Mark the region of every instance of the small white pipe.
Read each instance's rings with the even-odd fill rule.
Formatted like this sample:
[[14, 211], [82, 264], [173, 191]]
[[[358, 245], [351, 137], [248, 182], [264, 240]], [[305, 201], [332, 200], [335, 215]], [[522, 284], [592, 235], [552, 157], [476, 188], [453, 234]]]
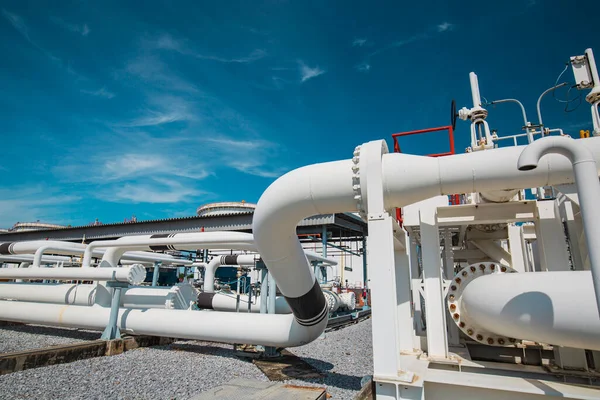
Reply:
[[80, 268], [4, 268], [0, 269], [0, 279], [38, 279], [61, 280], [77, 280], [104, 281], [115, 280], [136, 285], [144, 281], [146, 274], [146, 269], [142, 266], [138, 264], [130, 267], [114, 268], [90, 268], [86, 269]]
[[537, 168], [539, 160], [546, 155], [551, 153], [563, 155], [573, 164], [574, 177], [577, 189], [588, 253], [591, 265], [593, 283], [596, 295], [596, 304], [600, 311], [600, 208], [597, 207], [597, 203], [600, 198], [600, 185], [598, 179], [598, 167], [593, 155], [583, 143], [567, 137], [546, 137], [536, 141], [525, 148], [518, 159], [518, 169], [522, 171], [529, 171]]
[[476, 108], [481, 108], [481, 103], [480, 92], [478, 83], [478, 79], [477, 75], [473, 72], [470, 72], [469, 76], [473, 103], [473, 107]]
[[72, 255], [74, 250], [85, 250], [87, 245], [76, 243], [57, 241], [37, 240], [35, 241], [9, 242], [0, 243], [0, 254], [4, 255], [17, 254], [34, 254], [40, 247], [49, 246], [55, 246], [64, 249], [56, 251], [56, 254]]
[[[320, 326], [307, 327], [299, 324], [291, 314], [257, 314], [208, 311], [145, 309], [134, 309], [120, 308], [118, 319], [118, 327], [124, 332], [139, 335], [159, 336], [227, 343], [248, 343], [279, 347], [289, 347], [300, 346], [315, 340], [323, 331]], [[0, 301], [0, 320], [55, 326], [76, 327], [101, 331], [105, 328], [110, 314], [110, 307], [62, 305], [37, 303]]]
[[543, 92], [539, 97], [537, 101], [537, 111], [539, 124], [542, 131], [543, 133], [543, 124], [541, 110], [541, 101], [544, 96], [548, 93], [559, 88], [568, 84], [567, 82], [562, 82], [564, 83], [559, 84], [548, 89]]
[[216, 270], [223, 265], [240, 266], [254, 266], [258, 257], [254, 255], [232, 255], [230, 256], [216, 256], [209, 262], [205, 270], [204, 287], [204, 292], [210, 293], [214, 292], [214, 283]]
[[251, 234], [236, 232], [198, 232], [194, 233], [189, 233], [173, 234], [168, 237], [160, 237], [163, 235], [153, 235], [127, 236], [116, 240], [96, 241], [89, 244], [84, 254], [83, 267], [90, 267], [93, 251], [98, 248], [108, 248], [103, 258], [113, 267], [117, 264], [124, 252], [131, 250], [171, 250], [197, 248], [210, 249], [221, 248], [245, 250], [256, 250]]
[[468, 283], [460, 299], [462, 314], [488, 332], [512, 338], [530, 340], [555, 345], [594, 350], [600, 350], [600, 323], [590, 271], [556, 271], [548, 272], [497, 274], [481, 276]]
[[[25, 262], [33, 262], [34, 256], [33, 254], [21, 254], [17, 255], [0, 255], [0, 262], [6, 262], [10, 263], [12, 262], [16, 263]], [[44, 255], [42, 259], [42, 263], [51, 263], [60, 262], [69, 263], [74, 262], [71, 257], [65, 256], [56, 256]]]

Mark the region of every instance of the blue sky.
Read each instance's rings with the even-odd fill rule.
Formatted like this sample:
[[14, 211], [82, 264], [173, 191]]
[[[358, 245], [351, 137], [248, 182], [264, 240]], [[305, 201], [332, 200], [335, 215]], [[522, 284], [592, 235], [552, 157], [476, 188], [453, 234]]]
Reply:
[[[93, 221], [118, 222], [135, 214], [139, 220], [193, 215], [197, 206], [211, 201], [257, 201], [263, 191], [278, 175], [302, 165], [351, 157], [354, 147], [366, 141], [390, 137], [391, 133], [448, 124], [450, 99], [455, 98], [459, 107], [471, 105], [468, 72], [478, 73], [482, 95], [489, 100], [514, 97], [526, 104], [531, 121], [535, 122], [535, 102], [542, 91], [553, 85], [569, 57], [594, 47], [600, 60], [600, 28], [581, 16], [599, 14], [599, 1], [512, 0], [489, 2], [454, 2], [262, 1], [251, 2], [119, 1], [5, 1], [0, 1], [0, 126], [3, 156], [0, 165], [0, 227], [33, 220], [78, 225]], [[543, 104], [544, 123], [565, 128], [571, 135], [591, 126], [587, 102], [571, 113], [564, 113], [562, 105], [548, 96]], [[515, 105], [499, 105], [490, 109], [489, 124], [501, 134], [518, 133], [523, 122]], [[423, 136], [402, 141], [404, 152], [425, 154], [444, 150], [443, 136]], [[458, 152], [468, 146], [469, 124], [459, 121], [456, 131]], [[572, 79], [570, 70], [562, 77]]]

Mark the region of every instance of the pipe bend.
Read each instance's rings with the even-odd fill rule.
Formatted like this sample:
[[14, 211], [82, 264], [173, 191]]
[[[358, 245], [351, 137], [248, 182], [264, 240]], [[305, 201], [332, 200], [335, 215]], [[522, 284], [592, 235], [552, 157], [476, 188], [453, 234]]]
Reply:
[[547, 137], [535, 141], [527, 146], [525, 148], [519, 157], [517, 165], [518, 169], [522, 171], [527, 171], [537, 168], [539, 161], [544, 155], [552, 153], [560, 154], [568, 158], [572, 164], [576, 164], [584, 162], [595, 162], [592, 152], [580, 142], [576, 141], [569, 137]]
[[253, 231], [256, 245], [263, 260], [274, 278], [291, 309], [298, 324], [309, 330], [326, 326], [328, 312], [326, 301], [312, 270], [296, 233], [296, 226], [304, 218], [319, 214], [357, 210], [354, 198], [352, 160], [345, 160], [308, 166], [294, 170], [282, 176], [269, 186], [258, 202], [253, 218]]

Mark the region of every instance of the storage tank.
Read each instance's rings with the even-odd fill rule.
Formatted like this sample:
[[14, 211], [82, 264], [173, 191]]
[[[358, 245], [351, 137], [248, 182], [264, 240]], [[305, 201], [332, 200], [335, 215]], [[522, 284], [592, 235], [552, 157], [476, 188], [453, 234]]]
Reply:
[[197, 211], [197, 215], [202, 216], [215, 216], [231, 214], [242, 213], [253, 213], [257, 205], [255, 204], [242, 201], [240, 202], [221, 202], [211, 203], [198, 207]]

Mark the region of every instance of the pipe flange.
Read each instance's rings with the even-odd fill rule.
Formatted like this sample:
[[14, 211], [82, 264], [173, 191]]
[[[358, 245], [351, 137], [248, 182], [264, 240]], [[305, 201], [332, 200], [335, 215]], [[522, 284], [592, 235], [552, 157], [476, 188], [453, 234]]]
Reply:
[[361, 190], [360, 179], [360, 157], [361, 147], [360, 145], [355, 148], [353, 155], [352, 162], [353, 162], [352, 169], [353, 173], [352, 177], [352, 181], [354, 194], [354, 199], [357, 203], [357, 209], [359, 213], [363, 220], [367, 221], [367, 214], [362, 201], [363, 198]]
[[488, 111], [482, 108], [476, 108], [472, 110], [471, 111], [471, 121], [475, 121], [484, 120], [486, 119], [488, 115]]
[[198, 291], [194, 287], [187, 283], [183, 283], [172, 287], [169, 291], [166, 296], [165, 305], [165, 309], [174, 309], [185, 310], [189, 309], [191, 304], [197, 299], [198, 295]]
[[464, 290], [470, 282], [477, 278], [485, 275], [511, 273], [518, 272], [509, 267], [492, 262], [483, 262], [471, 265], [459, 271], [451, 282], [448, 288], [447, 303], [447, 307], [452, 319], [463, 333], [473, 340], [485, 345], [498, 346], [513, 346], [517, 341], [517, 339], [499, 335], [481, 328], [477, 324], [470, 320], [466, 312], [461, 306], [461, 297]]

